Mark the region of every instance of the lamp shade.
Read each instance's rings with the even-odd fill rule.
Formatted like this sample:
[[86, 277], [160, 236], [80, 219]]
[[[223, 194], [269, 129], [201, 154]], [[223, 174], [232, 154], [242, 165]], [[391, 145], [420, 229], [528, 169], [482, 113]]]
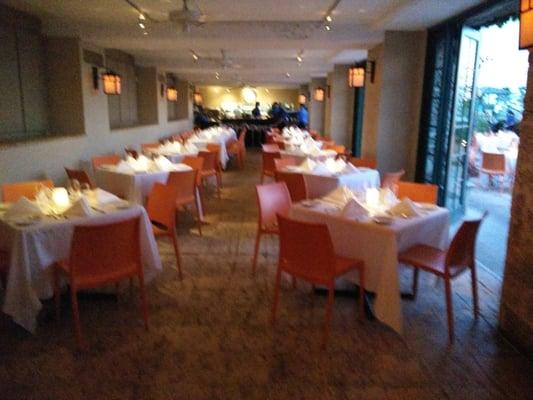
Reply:
[[103, 86], [103, 90], [105, 94], [110, 95], [120, 95], [121, 91], [121, 76], [111, 71], [102, 74]]
[[307, 102], [307, 98], [306, 95], [302, 94], [301, 93], [298, 97], [298, 103], [301, 104], [305, 104]]
[[325, 92], [323, 88], [319, 87], [314, 90], [314, 100], [320, 102], [324, 101], [325, 96]]
[[350, 87], [355, 88], [359, 87], [363, 87], [365, 82], [365, 68], [361, 67], [353, 66], [349, 68], [348, 77], [349, 88]]
[[193, 97], [193, 99], [195, 104], [202, 104], [203, 100], [202, 94], [198, 92], [194, 92]]
[[533, 0], [521, 0], [520, 7], [520, 22], [519, 45], [519, 49], [525, 49], [533, 47]]
[[172, 102], [176, 102], [177, 100], [178, 92], [176, 88], [174, 87], [168, 87], [166, 91], [167, 95], [167, 100]]

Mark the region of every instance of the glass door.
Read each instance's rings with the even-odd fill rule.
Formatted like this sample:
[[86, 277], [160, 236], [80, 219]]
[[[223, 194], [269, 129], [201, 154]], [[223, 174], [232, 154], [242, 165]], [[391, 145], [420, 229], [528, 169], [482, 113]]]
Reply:
[[475, 30], [465, 27], [462, 33], [456, 82], [455, 100], [451, 134], [449, 142], [447, 168], [446, 175], [445, 206], [453, 212], [464, 213], [465, 203], [468, 153], [468, 146], [473, 129], [476, 92], [476, 83], [478, 60], [479, 32]]

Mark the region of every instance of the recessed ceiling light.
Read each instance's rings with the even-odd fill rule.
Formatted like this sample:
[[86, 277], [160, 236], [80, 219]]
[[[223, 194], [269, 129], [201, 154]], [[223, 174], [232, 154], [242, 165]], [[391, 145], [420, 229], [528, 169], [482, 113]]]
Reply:
[[143, 21], [147, 19], [146, 18], [144, 14], [143, 13], [139, 13], [139, 20]]
[[327, 24], [325, 26], [326, 31], [330, 31], [331, 30], [331, 26]]
[[299, 62], [297, 63], [301, 63], [303, 60], [301, 56], [299, 54], [296, 58], [296, 60]]
[[332, 20], [332, 18], [330, 14], [328, 14], [325, 19], [326, 19], [327, 22], [331, 22]]
[[145, 29], [145, 25], [141, 22], [139, 22], [139, 26], [140, 28]]
[[149, 32], [145, 31], [144, 30], [143, 35], [148, 35], [148, 33]]
[[292, 77], [290, 76], [292, 75], [288, 72], [286, 72], [285, 76], [288, 78]]

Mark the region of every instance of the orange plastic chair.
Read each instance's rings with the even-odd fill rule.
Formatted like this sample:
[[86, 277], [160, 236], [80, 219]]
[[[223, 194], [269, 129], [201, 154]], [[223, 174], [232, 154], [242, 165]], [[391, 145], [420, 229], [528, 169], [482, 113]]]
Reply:
[[144, 153], [144, 150], [154, 149], [159, 148], [160, 144], [159, 142], [152, 142], [148, 143], [145, 143], [141, 144], [141, 149]]
[[426, 203], [437, 204], [438, 192], [438, 185], [420, 183], [406, 182], [399, 181], [397, 185], [398, 185], [398, 190], [397, 194], [398, 198], [402, 199], [406, 197], [413, 201], [418, 202], [422, 202]]
[[401, 178], [405, 173], [405, 170], [401, 169], [400, 171], [394, 172], [389, 172], [384, 174], [381, 183], [381, 188], [388, 188], [392, 190], [396, 193], [397, 191], [397, 185], [399, 182]]
[[264, 150], [267, 145], [263, 145], [262, 158], [262, 166], [261, 183], [263, 183], [265, 176], [273, 178], [275, 177], [275, 172], [276, 168], [273, 160], [281, 158], [280, 152], [277, 146], [278, 150], [271, 151], [269, 150]]
[[124, 150], [126, 154], [134, 158], [135, 159], [137, 159], [139, 155], [137, 151], [133, 149], [127, 148], [124, 149]]
[[139, 230], [140, 220], [138, 217], [127, 220], [104, 225], [79, 225], [74, 227], [69, 259], [56, 263], [54, 267], [54, 293], [56, 308], [56, 315], [59, 320], [60, 313], [60, 300], [59, 277], [61, 272], [67, 276], [70, 284], [71, 302], [76, 337], [79, 348], [86, 347], [82, 336], [77, 298], [77, 292], [83, 289], [94, 288], [135, 277], [139, 279], [140, 292], [145, 329], [148, 330], [148, 309], [144, 284], [144, 275], [140, 252], [140, 235]]
[[176, 200], [176, 207], [185, 207], [191, 204], [194, 204], [196, 211], [197, 225], [200, 235], [202, 235], [201, 225], [202, 221], [200, 211], [197, 200], [197, 176], [199, 171], [195, 169], [188, 171], [173, 171], [169, 173], [167, 180], [167, 185], [172, 185], [177, 189]]
[[276, 214], [287, 215], [292, 204], [287, 185], [283, 182], [279, 182], [262, 185], [256, 185], [256, 191], [258, 207], [259, 211], [258, 216], [258, 228], [255, 241], [254, 252], [252, 263], [252, 275], [255, 275], [258, 255], [261, 237], [264, 234], [270, 234], [279, 235]]
[[276, 144], [263, 144], [262, 147], [262, 151], [265, 152], [279, 152], [280, 150], [279, 146]]
[[274, 144], [278, 146], [280, 150], [285, 150], [285, 142], [281, 139], [274, 138]]
[[186, 156], [182, 161], [182, 163], [187, 165], [197, 171], [196, 194], [200, 198], [203, 213], [205, 213], [205, 207], [201, 191], [201, 185], [202, 181], [201, 170], [203, 169], [204, 159], [200, 157]]
[[433, 274], [445, 280], [445, 291], [449, 338], [449, 342], [453, 344], [454, 338], [454, 330], [453, 311], [451, 287], [451, 280], [469, 269], [471, 273], [471, 279], [473, 298], [474, 315], [476, 319], [479, 313], [476, 270], [475, 265], [475, 246], [477, 235], [481, 223], [488, 213], [486, 211], [481, 218], [473, 220], [464, 221], [454, 237], [447, 251], [443, 251], [437, 248], [425, 245], [416, 245], [399, 254], [398, 258], [400, 263], [411, 265], [414, 269], [412, 286], [413, 298], [416, 297], [418, 284], [418, 273], [419, 269]]
[[240, 135], [238, 140], [228, 143], [227, 147], [227, 151], [229, 156], [235, 156], [237, 160], [238, 165], [240, 169], [244, 169], [244, 164], [246, 152], [245, 138], [246, 136], [246, 128], [242, 128]]
[[10, 183], [6, 183], [2, 184], [2, 200], [5, 202], [15, 202], [23, 196], [34, 201], [36, 193], [39, 189], [41, 185], [50, 188], [54, 188], [54, 183], [50, 180], [42, 180], [40, 181], [33, 181]]
[[277, 171], [281, 171], [285, 168], [289, 166], [294, 166], [298, 165], [298, 161], [296, 158], [287, 156], [289, 157], [287, 157], [274, 159], [275, 170]]
[[333, 144], [329, 144], [325, 143], [323, 146], [324, 150], [333, 150], [338, 154], [344, 154], [346, 150], [345, 146], [341, 145], [338, 145], [334, 143]]
[[365, 158], [360, 158], [352, 157], [348, 160], [356, 167], [360, 167], [365, 168], [376, 169], [377, 167], [377, 163], [375, 159]]
[[219, 152], [209, 151], [199, 151], [198, 156], [204, 159], [203, 167], [200, 173], [202, 181], [205, 183], [209, 177], [215, 176], [217, 184], [217, 195], [219, 199], [221, 196], [222, 179], [219, 158]]
[[275, 178], [277, 182], [285, 182], [289, 191], [292, 202], [299, 202], [308, 198], [308, 191], [306, 182], [304, 178], [303, 174], [299, 173], [286, 172], [277, 170], [275, 173]]
[[85, 184], [89, 185], [91, 189], [95, 189], [97, 187], [96, 186], [85, 170], [76, 170], [65, 167], [65, 170], [67, 175], [70, 180], [76, 180], [81, 184]]
[[359, 277], [359, 318], [364, 319], [364, 296], [365, 284], [364, 261], [335, 255], [334, 249], [328, 228], [325, 224], [317, 224], [297, 221], [278, 215], [280, 242], [279, 258], [276, 276], [272, 312], [272, 324], [275, 324], [277, 307], [279, 299], [279, 292], [281, 281], [281, 273], [285, 272], [296, 278], [302, 279], [313, 284], [322, 285], [328, 287], [328, 300], [326, 310], [326, 321], [322, 343], [322, 348], [326, 347], [331, 321], [331, 311], [334, 299], [334, 283], [336, 278], [352, 270], [357, 270]]
[[121, 160], [120, 156], [116, 154], [111, 154], [113, 155], [95, 156], [91, 158], [92, 162], [93, 170], [95, 170], [102, 165], [114, 165], [118, 164]]
[[482, 163], [481, 167], [480, 172], [489, 175], [489, 182], [492, 183], [493, 176], [498, 176], [502, 177], [502, 181], [500, 186], [500, 190], [503, 186], [503, 179], [506, 174], [506, 164], [505, 155], [500, 153], [494, 153], [482, 152]]
[[182, 279], [182, 273], [179, 249], [177, 240], [175, 224], [176, 224], [176, 201], [178, 189], [173, 185], [164, 185], [157, 182], [154, 185], [148, 198], [146, 207], [150, 220], [152, 223], [153, 231], [155, 236], [166, 236], [171, 238], [174, 247], [176, 259], [176, 263], [180, 279]]

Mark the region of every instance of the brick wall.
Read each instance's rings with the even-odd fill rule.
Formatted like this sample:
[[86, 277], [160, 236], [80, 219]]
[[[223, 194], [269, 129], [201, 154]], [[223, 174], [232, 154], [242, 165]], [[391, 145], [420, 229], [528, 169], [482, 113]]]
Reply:
[[521, 126], [520, 143], [511, 214], [511, 221], [508, 245], [508, 249], [500, 310], [500, 327], [504, 334], [514, 343], [525, 351], [529, 356], [533, 356], [533, 67], [533, 53], [530, 52], [529, 59], [530, 65], [525, 103], [525, 109]]

